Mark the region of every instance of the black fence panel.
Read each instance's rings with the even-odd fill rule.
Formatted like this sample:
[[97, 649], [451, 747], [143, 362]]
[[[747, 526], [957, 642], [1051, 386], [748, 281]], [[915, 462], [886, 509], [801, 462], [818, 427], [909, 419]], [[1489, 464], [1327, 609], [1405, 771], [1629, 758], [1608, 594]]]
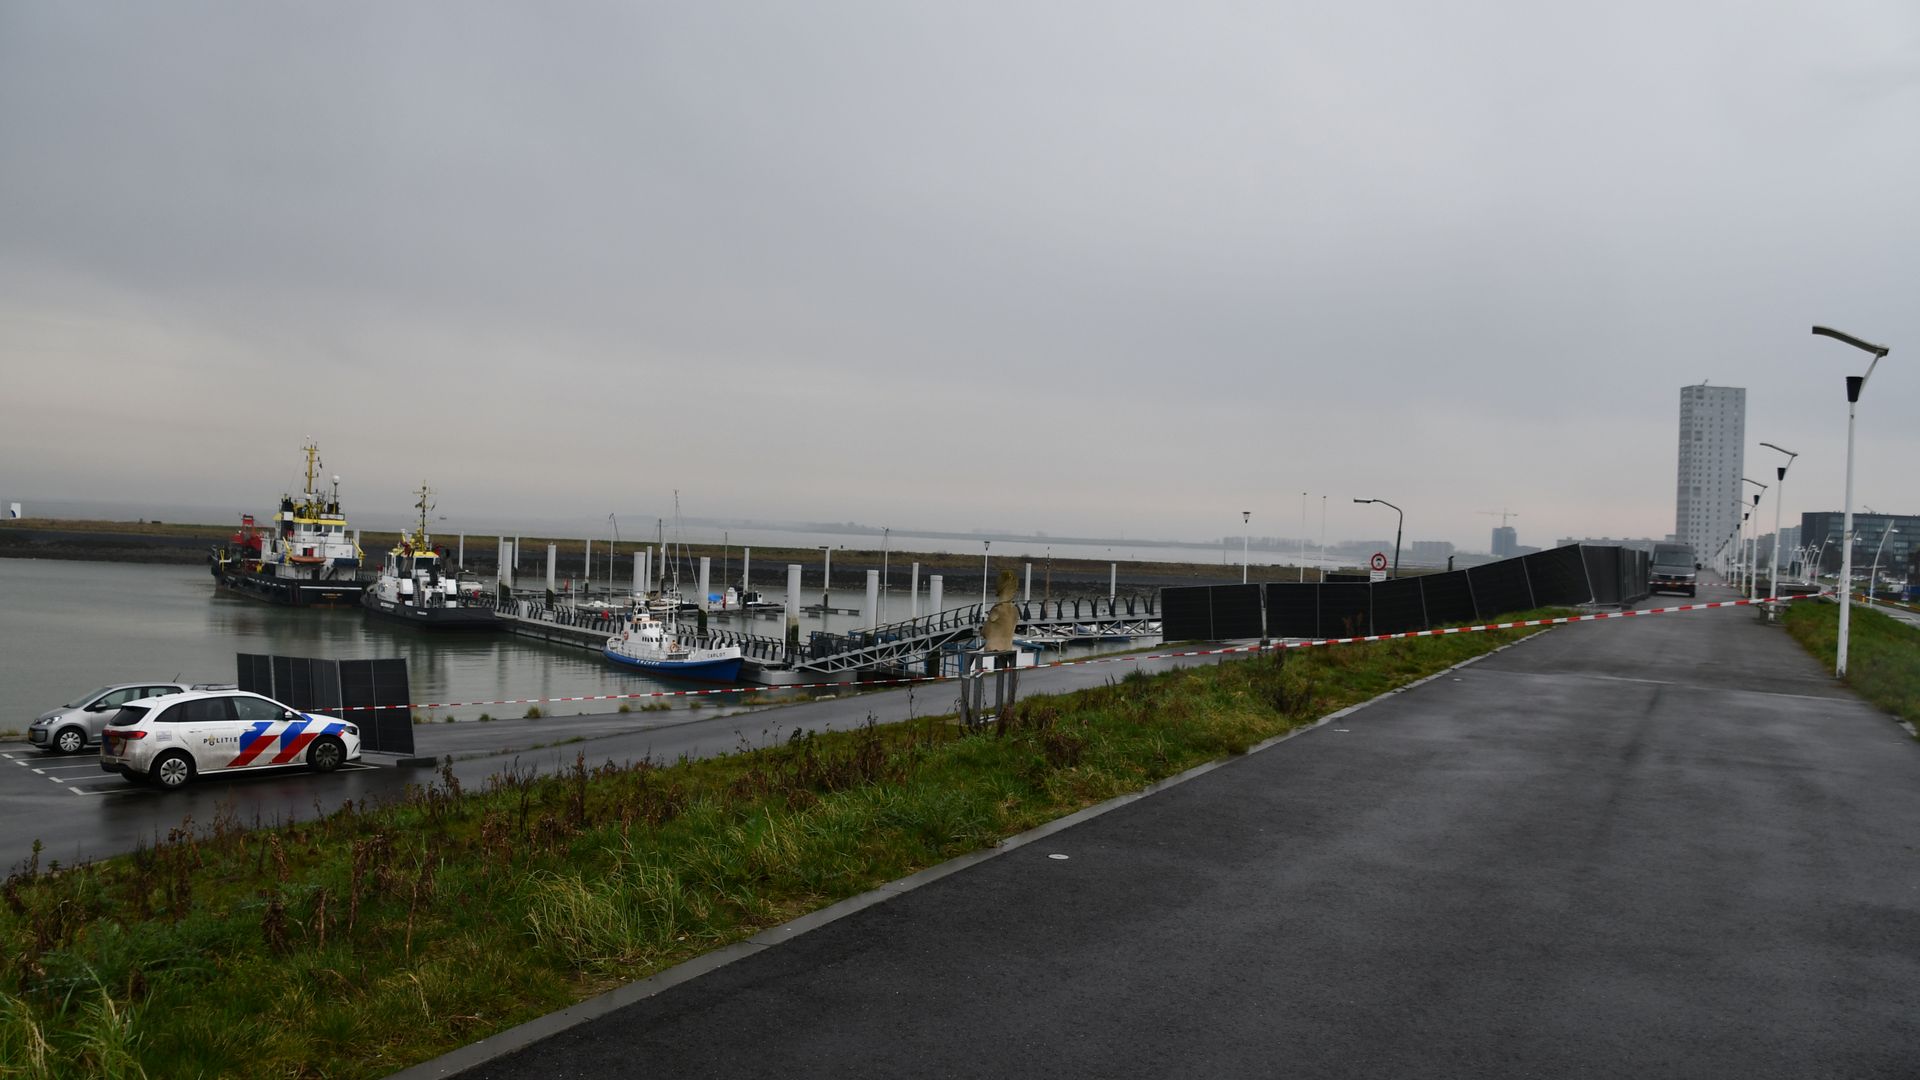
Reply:
[[1372, 625], [1374, 634], [1388, 634], [1427, 629], [1428, 625], [1419, 578], [1401, 578], [1371, 585]]
[[1587, 604], [1593, 601], [1593, 592], [1589, 585], [1579, 544], [1561, 547], [1527, 555], [1522, 558], [1532, 590], [1534, 606]]
[[379, 706], [375, 711], [356, 713], [366, 749], [379, 752], [409, 755], [413, 753], [413, 728], [409, 706], [411, 700], [407, 664], [403, 659], [341, 661], [341, 670], [363, 666], [369, 670], [374, 700], [355, 704]]
[[1162, 592], [1162, 637], [1164, 641], [1214, 640], [1211, 610], [1211, 588], [1204, 586], [1166, 587]]
[[1257, 584], [1214, 586], [1211, 597], [1213, 625], [1212, 639], [1259, 638], [1262, 634], [1261, 586]]
[[1580, 550], [1587, 574], [1593, 584], [1593, 601], [1598, 604], [1617, 604], [1622, 602], [1622, 549], [1617, 547], [1581, 545]]
[[1316, 636], [1324, 638], [1362, 636], [1372, 633], [1370, 595], [1373, 586], [1367, 583], [1330, 583], [1320, 586], [1320, 603], [1319, 632]]
[[1509, 559], [1470, 568], [1467, 572], [1476, 603], [1476, 618], [1483, 620], [1502, 614], [1522, 611], [1534, 606], [1523, 563], [1517, 559]]
[[409, 756], [413, 753], [410, 688], [405, 659], [334, 660], [296, 657], [237, 654], [238, 688], [267, 696], [295, 709], [344, 717], [360, 730], [363, 750]]
[[1635, 549], [1622, 549], [1622, 581], [1621, 585], [1623, 602], [1635, 601], [1650, 594], [1650, 553]]
[[1421, 585], [1427, 617], [1430, 621], [1429, 628], [1451, 624], [1473, 622], [1477, 615], [1467, 571], [1462, 570], [1413, 578]]
[[1267, 628], [1268, 636], [1276, 638], [1310, 638], [1318, 636], [1319, 607], [1318, 603], [1319, 585], [1306, 583], [1271, 583], [1266, 586]]
[[236, 683], [237, 689], [272, 697], [273, 676], [272, 657], [262, 654], [236, 654], [237, 670]]

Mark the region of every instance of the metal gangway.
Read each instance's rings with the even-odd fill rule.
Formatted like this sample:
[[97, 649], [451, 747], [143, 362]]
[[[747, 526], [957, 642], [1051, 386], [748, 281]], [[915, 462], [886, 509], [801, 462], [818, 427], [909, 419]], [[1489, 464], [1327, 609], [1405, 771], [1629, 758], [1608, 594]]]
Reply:
[[[697, 641], [709, 647], [739, 646], [744, 656], [764, 666], [830, 674], [870, 670], [903, 670], [923, 665], [929, 657], [978, 637], [986, 613], [995, 605], [974, 604], [893, 623], [841, 633], [814, 631], [800, 644], [796, 654], [785, 639], [711, 627]], [[1016, 612], [1015, 638], [1050, 635], [1062, 642], [1109, 640], [1160, 633], [1160, 614], [1155, 596], [1125, 596], [1011, 602]], [[597, 644], [598, 636], [615, 632], [626, 613], [617, 609], [581, 609], [526, 599], [500, 601], [494, 607], [509, 620], [563, 627]]]

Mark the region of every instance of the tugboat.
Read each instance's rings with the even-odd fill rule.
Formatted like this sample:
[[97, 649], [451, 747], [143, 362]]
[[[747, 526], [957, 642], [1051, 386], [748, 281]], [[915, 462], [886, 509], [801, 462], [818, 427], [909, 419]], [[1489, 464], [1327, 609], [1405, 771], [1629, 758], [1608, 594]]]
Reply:
[[681, 641], [672, 615], [665, 624], [644, 611], [634, 611], [621, 632], [608, 637], [602, 654], [611, 661], [661, 676], [733, 682], [743, 661], [743, 652], [738, 646], [706, 647]]
[[428, 529], [431, 491], [423, 484], [416, 505], [420, 512], [417, 530], [411, 533], [402, 533], [396, 546], [389, 551], [382, 573], [360, 599], [367, 613], [429, 630], [490, 630], [500, 626], [493, 607], [484, 601], [478, 583], [445, 574], [444, 552], [432, 544]]
[[242, 525], [226, 543], [210, 552], [210, 570], [219, 587], [243, 596], [296, 607], [346, 607], [358, 602], [366, 584], [357, 578], [363, 556], [340, 509], [338, 496], [339, 476], [333, 476], [331, 492], [316, 490], [316, 475], [321, 463], [317, 446], [311, 443], [303, 448], [307, 456], [305, 488], [299, 496], [283, 495], [272, 529], [255, 529], [253, 514], [243, 515]]

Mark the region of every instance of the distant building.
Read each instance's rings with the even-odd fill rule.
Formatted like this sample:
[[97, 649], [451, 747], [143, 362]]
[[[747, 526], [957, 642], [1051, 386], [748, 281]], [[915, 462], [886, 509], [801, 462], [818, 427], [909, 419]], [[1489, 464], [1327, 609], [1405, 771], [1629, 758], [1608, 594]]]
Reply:
[[[1906, 565], [1915, 551], [1920, 550], [1920, 515], [1888, 515], [1855, 512], [1854, 519], [1853, 567], [1856, 573], [1863, 573], [1872, 565], [1877, 551], [1883, 573], [1892, 568]], [[1799, 533], [1813, 549], [1822, 573], [1836, 573], [1840, 567], [1844, 517], [1840, 510], [1802, 513]]]
[[1704, 384], [1683, 387], [1680, 393], [1675, 532], [1681, 542], [1691, 545], [1701, 562], [1711, 562], [1729, 545], [1741, 520], [1744, 437], [1745, 389], [1736, 387], [1717, 387]]
[[1496, 558], [1506, 558], [1514, 555], [1518, 546], [1516, 529], [1510, 526], [1503, 526], [1492, 529], [1492, 537], [1491, 552]]

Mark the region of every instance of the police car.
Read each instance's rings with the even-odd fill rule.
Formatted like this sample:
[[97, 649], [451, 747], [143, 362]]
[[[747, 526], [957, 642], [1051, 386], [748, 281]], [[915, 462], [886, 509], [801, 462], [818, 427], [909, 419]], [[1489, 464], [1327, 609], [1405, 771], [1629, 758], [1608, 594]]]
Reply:
[[171, 694], [126, 703], [107, 723], [102, 735], [101, 769], [119, 773], [132, 782], [153, 782], [166, 789], [176, 789], [203, 775], [300, 766], [327, 773], [361, 757], [361, 742], [357, 726], [330, 715], [304, 713], [260, 695], [239, 691], [202, 691]]

